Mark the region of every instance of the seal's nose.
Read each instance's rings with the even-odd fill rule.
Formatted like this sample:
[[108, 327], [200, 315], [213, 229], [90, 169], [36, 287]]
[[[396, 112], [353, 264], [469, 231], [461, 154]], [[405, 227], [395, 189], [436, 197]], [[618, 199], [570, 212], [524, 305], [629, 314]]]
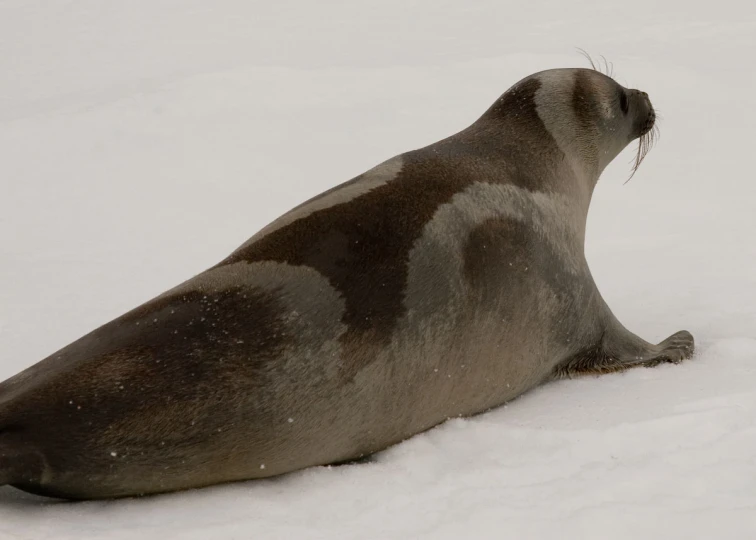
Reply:
[[644, 135], [652, 129], [655, 123], [656, 117], [655, 111], [647, 93], [636, 89], [630, 90], [631, 100], [634, 104], [635, 124], [634, 136], [639, 137]]

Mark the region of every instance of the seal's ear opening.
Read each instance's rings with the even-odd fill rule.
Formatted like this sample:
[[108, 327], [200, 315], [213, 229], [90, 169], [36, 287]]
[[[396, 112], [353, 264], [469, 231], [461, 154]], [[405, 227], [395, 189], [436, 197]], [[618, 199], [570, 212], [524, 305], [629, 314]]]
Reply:
[[623, 114], [626, 116], [629, 110], [629, 100], [627, 96], [627, 94], [623, 88], [620, 88], [620, 108]]

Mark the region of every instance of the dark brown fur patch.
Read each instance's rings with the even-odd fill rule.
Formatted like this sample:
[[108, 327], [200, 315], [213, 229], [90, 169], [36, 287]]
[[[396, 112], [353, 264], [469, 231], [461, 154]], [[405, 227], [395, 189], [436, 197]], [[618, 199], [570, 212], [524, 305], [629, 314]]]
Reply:
[[507, 269], [507, 276], [511, 278], [515, 274], [525, 272], [527, 267], [532, 264], [533, 256], [531, 252], [530, 233], [526, 225], [513, 219], [502, 217], [487, 220], [471, 231], [464, 248], [464, 272], [467, 280], [473, 288], [480, 291], [485, 295], [495, 294], [491, 287], [501, 282], [503, 277], [502, 271]]
[[452, 159], [436, 156], [427, 150], [406, 154], [403, 168], [398, 178], [346, 203], [313, 213], [265, 236], [252, 245], [232, 255], [221, 264], [228, 264], [240, 261], [271, 261], [312, 267], [325, 277], [345, 297], [346, 309], [343, 322], [348, 325], [348, 333], [362, 335], [368, 332], [380, 340], [388, 338], [402, 312], [402, 298], [406, 283], [409, 252], [437, 207], [446, 202], [473, 180]]
[[560, 186], [555, 174], [557, 164], [561, 156], [557, 145], [552, 136], [544, 126], [536, 110], [535, 98], [541, 84], [537, 78], [533, 77], [520, 82], [505, 93], [488, 109], [476, 123], [466, 130], [451, 138], [466, 142], [464, 150], [471, 160], [480, 159], [494, 164], [507, 183], [526, 190], [546, 192], [559, 191]]
[[596, 105], [593, 89], [593, 85], [590, 79], [590, 71], [584, 70], [576, 70], [572, 98], [572, 106], [576, 118], [580, 126], [578, 132], [586, 135], [581, 138], [579, 148], [584, 159], [594, 158], [598, 155], [597, 136], [597, 115], [595, 111]]
[[533, 191], [549, 190], [554, 186], [555, 162], [558, 158], [556, 144], [546, 130], [536, 112], [534, 98], [541, 83], [536, 79], [529, 79], [506, 93], [470, 128], [428, 147], [403, 155], [403, 167], [397, 178], [355, 199], [315, 212], [277, 230], [232, 254], [221, 265], [239, 262], [271, 261], [312, 267], [328, 279], [345, 299], [346, 307], [343, 321], [349, 328], [342, 338], [344, 344], [381, 343], [390, 338], [397, 322], [404, 315], [403, 296], [407, 281], [409, 253], [439, 206], [449, 202], [453, 196], [475, 182], [506, 183]]
[[[287, 344], [281, 308], [273, 295], [264, 291], [234, 288], [218, 292], [197, 292], [161, 297], [130, 312], [77, 341], [30, 369], [38, 370], [34, 378], [20, 379], [16, 389], [12, 379], [0, 386], [0, 396], [17, 395], [3, 407], [3, 418], [14, 418], [0, 426], [2, 432], [18, 431], [26, 444], [45, 449], [45, 459], [50, 467], [65, 476], [67, 471], [95, 470], [136, 474], [140, 466], [153, 467], [155, 463], [170, 462], [172, 455], [187, 445], [203, 445], [205, 453], [215, 444], [207, 436], [222, 427], [250, 421], [249, 412], [255, 412], [255, 427], [264, 434], [269, 414], [272, 372], [281, 368], [275, 362]], [[28, 478], [9, 478], [8, 482], [29, 484]], [[79, 480], [67, 478], [68, 485], [75, 486]], [[37, 487], [36, 492], [56, 495]], [[82, 486], [92, 479], [81, 477]], [[142, 428], [147, 421], [149, 429]]]
[[[546, 239], [534, 232], [531, 224], [506, 217], [498, 217], [487, 220], [471, 231], [464, 248], [464, 270], [465, 278], [477, 298], [475, 304], [495, 311], [505, 325], [522, 320], [522, 313], [531, 311], [540, 315], [536, 326], [542, 334], [551, 336], [565, 347], [569, 347], [569, 340], [584, 331], [583, 314], [574, 310], [574, 306], [585, 304], [592, 289], [591, 284], [582, 274], [575, 275], [565, 271], [565, 261], [560, 258]], [[548, 307], [539, 305], [539, 296], [549, 302]], [[517, 296], [510, 297], [511, 291], [518, 291]]]

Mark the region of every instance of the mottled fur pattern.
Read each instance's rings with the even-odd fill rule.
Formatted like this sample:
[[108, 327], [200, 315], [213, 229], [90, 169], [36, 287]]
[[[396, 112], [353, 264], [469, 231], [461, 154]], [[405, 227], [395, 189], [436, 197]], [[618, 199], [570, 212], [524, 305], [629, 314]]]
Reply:
[[267, 226], [218, 265], [98, 329], [0, 385], [0, 481], [32, 492], [72, 498], [97, 498], [161, 492], [284, 473], [312, 465], [342, 462], [373, 453], [454, 416], [474, 414], [498, 405], [553, 377], [610, 371], [662, 361], [677, 361], [692, 354], [692, 336], [682, 332], [655, 346], [628, 332], [613, 316], [595, 287], [583, 253], [586, 219], [592, 191], [603, 168], [630, 142], [645, 134], [653, 109], [645, 94], [624, 89], [607, 76], [592, 70], [566, 69], [538, 73], [515, 84], [472, 126], [431, 146], [403, 154], [303, 204]]

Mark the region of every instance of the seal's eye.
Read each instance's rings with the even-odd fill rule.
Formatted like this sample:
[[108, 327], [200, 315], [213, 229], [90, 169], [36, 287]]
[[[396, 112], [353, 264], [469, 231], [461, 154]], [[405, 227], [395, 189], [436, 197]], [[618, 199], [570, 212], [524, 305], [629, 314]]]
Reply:
[[626, 94], [622, 89], [620, 92], [620, 107], [623, 113], [623, 114], [627, 114], [629, 107], [628, 99]]

